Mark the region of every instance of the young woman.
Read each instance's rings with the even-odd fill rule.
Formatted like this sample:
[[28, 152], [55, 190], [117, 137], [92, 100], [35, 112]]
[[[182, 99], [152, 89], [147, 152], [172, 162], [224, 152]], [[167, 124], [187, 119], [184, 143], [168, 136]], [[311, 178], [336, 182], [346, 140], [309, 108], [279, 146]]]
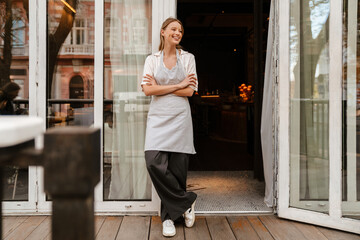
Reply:
[[184, 216], [186, 227], [192, 227], [195, 221], [194, 206], [197, 195], [195, 193], [186, 191], [186, 182], [189, 158], [189, 154], [195, 154], [193, 142], [193, 132], [191, 114], [188, 98], [198, 89], [195, 61], [194, 57], [191, 53], [181, 50], [179, 44], [184, 33], [183, 25], [180, 21], [174, 18], [167, 18], [161, 26], [159, 52], [152, 55], [148, 56], [145, 62], [142, 85], [144, 93], [148, 96], [153, 96], [148, 114], [145, 145], [145, 158], [148, 171], [157, 192], [161, 200], [161, 217], [163, 224], [163, 236], [174, 236], [176, 233], [174, 223], [179, 217]]

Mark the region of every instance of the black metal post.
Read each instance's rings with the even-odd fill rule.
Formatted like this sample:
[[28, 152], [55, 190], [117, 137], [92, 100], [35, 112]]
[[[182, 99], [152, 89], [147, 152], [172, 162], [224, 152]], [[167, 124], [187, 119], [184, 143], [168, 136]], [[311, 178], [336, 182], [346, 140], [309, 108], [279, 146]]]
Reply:
[[73, 127], [62, 128], [49, 130], [45, 135], [44, 154], [44, 166], [45, 190], [51, 197], [53, 202], [52, 231], [53, 240], [87, 240], [94, 239], [94, 188], [100, 179], [100, 129]]
[[[2, 200], [2, 187], [3, 166], [9, 166], [27, 167], [30, 165], [44, 165], [45, 169], [45, 191], [52, 197], [53, 203], [52, 230], [52, 239], [60, 240], [87, 240], [94, 239], [94, 188], [100, 179], [100, 129], [80, 127], [67, 127], [49, 130], [45, 133], [44, 150], [36, 150], [34, 140], [27, 141], [22, 143], [7, 147], [0, 148], [0, 199]], [[0, 236], [2, 236], [2, 220], [0, 215]], [[0, 203], [0, 214], [2, 208]]]

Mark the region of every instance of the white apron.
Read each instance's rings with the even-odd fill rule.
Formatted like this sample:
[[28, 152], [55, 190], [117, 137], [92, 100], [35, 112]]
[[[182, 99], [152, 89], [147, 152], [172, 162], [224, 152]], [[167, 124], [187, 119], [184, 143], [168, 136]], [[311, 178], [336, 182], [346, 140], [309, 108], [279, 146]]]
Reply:
[[[152, 96], [152, 100], [150, 104], [147, 121], [145, 144], [145, 151], [151, 150], [186, 153], [191, 154], [195, 154], [195, 151], [193, 141], [193, 131], [190, 106], [187, 97], [181, 97], [174, 94], [169, 94], [161, 96]], [[170, 70], [166, 68], [163, 62], [163, 51], [161, 54], [160, 64], [157, 70], [154, 77], [158, 85], [174, 85], [179, 83], [186, 78], [186, 74], [179, 58], [179, 54], [177, 49], [176, 53], [177, 59], [176, 66]]]

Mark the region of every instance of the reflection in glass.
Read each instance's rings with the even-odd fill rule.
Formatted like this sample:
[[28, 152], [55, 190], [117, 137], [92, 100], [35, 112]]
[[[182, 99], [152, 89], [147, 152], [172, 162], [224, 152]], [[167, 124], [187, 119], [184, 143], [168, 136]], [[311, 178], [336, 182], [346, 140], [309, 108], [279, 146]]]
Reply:
[[[28, 46], [29, 40], [28, 5], [24, 5], [23, 1], [0, 1], [0, 115], [28, 115], [29, 77], [28, 73], [29, 65], [29, 50]], [[5, 167], [3, 174], [3, 200], [28, 201], [28, 168], [22, 169], [15, 167]]]
[[291, 186], [290, 193], [290, 206], [300, 208], [323, 212], [328, 212], [329, 184], [329, 156], [328, 151], [329, 121], [328, 110], [329, 104], [328, 97], [329, 69], [328, 28], [329, 12], [330, 6], [328, 0], [317, 0], [313, 1], [305, 0], [292, 0], [290, 12], [290, 172], [290, 182]]
[[344, 5], [343, 38], [343, 111], [343, 160], [342, 174], [343, 178], [343, 188], [342, 195], [343, 201], [342, 208], [344, 216], [360, 219], [360, 137], [360, 75], [359, 77], [360, 43], [359, 34], [360, 28], [359, 24], [360, 20], [359, 13], [359, 9], [360, 3], [356, 0], [354, 1], [344, 1]]
[[60, 1], [52, 0], [48, 0], [48, 48], [47, 55], [48, 59], [47, 78], [47, 127], [54, 127], [71, 125], [92, 126], [94, 121], [93, 108], [94, 84], [94, 0], [80, 0], [82, 1], [68, 0], [67, 2], [75, 11], [75, 12], [65, 5]]
[[145, 59], [151, 52], [151, 0], [125, 0], [121, 1], [113, 0], [105, 2], [104, 9], [105, 13], [104, 24], [104, 51], [105, 55], [104, 70], [104, 182], [104, 200], [151, 200], [151, 182], [147, 172], [144, 157], [144, 145], [146, 121], [150, 99], [144, 95], [140, 85]]

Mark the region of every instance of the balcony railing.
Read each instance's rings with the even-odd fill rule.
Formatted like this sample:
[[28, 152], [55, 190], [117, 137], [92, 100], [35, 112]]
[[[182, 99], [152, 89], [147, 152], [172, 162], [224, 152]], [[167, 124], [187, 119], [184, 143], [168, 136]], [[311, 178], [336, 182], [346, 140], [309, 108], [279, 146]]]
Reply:
[[[298, 116], [302, 115], [307, 114], [307, 121], [310, 121], [306, 127], [306, 131], [307, 131], [313, 135], [307, 137], [312, 137], [314, 151], [311, 154], [315, 157], [323, 159], [328, 159], [329, 155], [328, 147], [328, 143], [323, 140], [329, 137], [329, 99], [321, 99], [299, 98], [293, 98], [290, 102], [293, 111], [300, 111], [300, 104], [302, 105], [307, 109], [307, 113], [301, 112], [297, 112]], [[298, 119], [293, 118], [292, 126], [300, 124], [300, 121], [303, 121], [305, 119], [296, 120]], [[345, 104], [345, 101], [342, 102]]]
[[93, 55], [94, 53], [94, 44], [84, 44], [80, 45], [64, 44], [61, 49], [60, 51], [60, 55]]
[[[13, 46], [11, 51], [13, 56], [29, 56], [29, 49], [27, 44], [25, 45]], [[3, 50], [4, 46], [0, 46], [1, 53]]]

